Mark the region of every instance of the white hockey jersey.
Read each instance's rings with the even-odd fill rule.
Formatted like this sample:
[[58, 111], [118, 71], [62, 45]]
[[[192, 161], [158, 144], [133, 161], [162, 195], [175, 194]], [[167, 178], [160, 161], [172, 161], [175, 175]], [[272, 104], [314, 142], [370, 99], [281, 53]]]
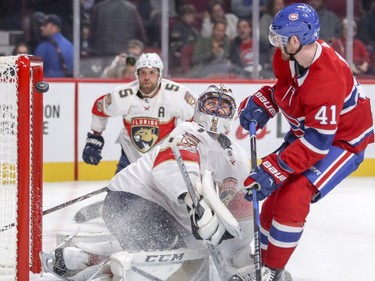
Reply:
[[162, 79], [160, 89], [157, 95], [151, 98], [143, 98], [138, 92], [138, 80], [134, 81], [123, 86], [118, 87], [108, 94], [100, 97], [96, 100], [92, 109], [92, 121], [91, 130], [102, 133], [105, 129], [109, 117], [118, 116], [122, 115], [123, 119], [124, 127], [121, 131], [119, 140], [124, 151], [130, 162], [133, 162], [145, 153], [151, 150], [156, 144], [165, 139], [176, 126], [179, 121], [189, 121], [193, 119], [195, 98], [186, 87], [172, 81], [166, 79]]
[[[220, 198], [240, 223], [247, 225], [242, 229], [248, 238], [252, 238], [252, 203], [244, 199], [244, 192], [243, 181], [249, 173], [249, 158], [246, 152], [238, 145], [223, 135], [219, 141], [210, 136], [204, 129], [194, 122], [187, 122], [178, 126], [162, 144], [156, 146], [154, 150], [144, 155], [115, 176], [108, 185], [109, 189], [115, 191], [126, 191], [142, 197], [160, 205], [171, 214], [187, 229], [191, 227], [185, 202], [179, 196], [188, 191], [170, 146], [170, 140], [176, 141], [185, 165], [193, 185], [200, 180], [204, 170], [212, 171], [213, 178], [219, 188]], [[250, 242], [245, 240], [239, 243], [245, 244]], [[239, 249], [231, 244], [232, 250]]]

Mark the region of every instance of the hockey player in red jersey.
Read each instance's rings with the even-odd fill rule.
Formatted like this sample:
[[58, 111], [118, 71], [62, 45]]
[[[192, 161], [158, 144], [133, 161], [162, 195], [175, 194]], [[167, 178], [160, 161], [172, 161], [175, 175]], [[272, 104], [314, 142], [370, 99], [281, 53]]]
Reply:
[[[297, 3], [286, 7], [276, 15], [270, 27], [269, 42], [277, 48], [273, 58], [273, 68], [277, 81], [272, 87], [264, 86], [258, 92], [242, 101], [239, 108], [240, 124], [247, 130], [251, 121], [257, 122], [257, 127], [261, 128], [280, 111], [287, 120], [291, 128], [285, 136], [285, 141], [277, 151], [263, 158], [256, 171], [243, 182], [249, 191], [248, 200], [252, 200], [251, 191], [257, 182], [261, 187], [257, 194], [260, 200], [267, 199], [263, 202], [260, 218], [262, 266], [262, 281], [275, 281], [280, 280], [279, 276], [283, 271], [300, 240], [311, 204], [320, 200], [344, 179], [357, 169], [364, 158], [364, 153], [368, 144], [374, 142], [373, 124], [370, 103], [361, 86], [356, 80], [345, 60], [323, 41], [319, 39], [319, 18], [315, 10], [307, 4]], [[247, 271], [240, 272], [230, 280], [255, 280], [254, 267], [250, 266]]]

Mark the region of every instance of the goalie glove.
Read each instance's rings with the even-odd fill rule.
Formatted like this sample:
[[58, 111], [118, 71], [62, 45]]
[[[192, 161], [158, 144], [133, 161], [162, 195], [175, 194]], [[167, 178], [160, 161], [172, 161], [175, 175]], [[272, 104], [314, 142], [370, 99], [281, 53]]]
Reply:
[[272, 192], [282, 185], [282, 184], [294, 171], [275, 154], [271, 154], [264, 158], [261, 164], [256, 171], [251, 173], [244, 181], [244, 185], [248, 192], [245, 197], [248, 201], [252, 201], [252, 192], [255, 188], [258, 192], [258, 199], [262, 200], [269, 196]]
[[92, 165], [98, 165], [98, 164], [102, 158], [101, 153], [102, 149], [104, 145], [104, 138], [100, 135], [96, 135], [89, 132], [87, 135], [86, 143], [85, 147], [83, 151], [82, 157], [85, 163]]
[[[192, 232], [195, 238], [199, 240], [205, 240], [210, 242], [215, 245], [220, 243], [225, 232], [225, 229], [223, 225], [219, 220], [216, 214], [211, 209], [205, 201], [204, 199], [199, 199], [199, 206], [193, 206], [190, 195], [186, 193], [185, 200], [190, 217]], [[198, 208], [202, 209], [198, 213]], [[201, 216], [197, 214], [202, 212]]]
[[189, 212], [193, 235], [197, 239], [203, 239], [215, 245], [219, 244], [223, 240], [235, 237], [244, 238], [239, 224], [237, 220], [227, 208], [221, 200], [215, 187], [212, 179], [211, 172], [205, 171], [202, 179], [202, 183], [197, 183], [196, 186], [197, 195], [199, 198], [199, 202], [198, 206], [194, 206], [191, 199], [190, 194], [186, 194], [184, 198]]
[[248, 131], [251, 120], [252, 121], [256, 121], [258, 128], [263, 128], [270, 118], [274, 117], [278, 112], [278, 108], [275, 104], [272, 99], [273, 88], [269, 86], [264, 86], [252, 96], [248, 97], [241, 102], [238, 110], [240, 122], [241, 126]]

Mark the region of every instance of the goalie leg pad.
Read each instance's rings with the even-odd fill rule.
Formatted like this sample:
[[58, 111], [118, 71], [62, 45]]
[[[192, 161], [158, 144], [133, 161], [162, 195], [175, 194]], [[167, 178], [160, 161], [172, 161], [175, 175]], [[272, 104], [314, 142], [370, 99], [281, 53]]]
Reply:
[[188, 281], [208, 280], [209, 266], [209, 254], [206, 248], [193, 249], [181, 248], [175, 250], [146, 252], [142, 251], [137, 253], [121, 252], [113, 254], [110, 258], [110, 264], [113, 275], [113, 280], [149, 280]]
[[89, 261], [89, 254], [83, 250], [75, 247], [67, 247], [61, 250], [63, 250], [63, 257], [65, 265], [66, 268], [70, 270], [82, 270], [88, 267]]
[[56, 258], [54, 254], [41, 252], [39, 256], [41, 261], [42, 267], [43, 272], [50, 273], [55, 276], [60, 280], [73, 281], [77, 281], [98, 280], [96, 281], [113, 280], [109, 277], [111, 276], [110, 268], [108, 262], [106, 261], [99, 264], [87, 267], [82, 270], [70, 270], [66, 269], [62, 270], [56, 266]]

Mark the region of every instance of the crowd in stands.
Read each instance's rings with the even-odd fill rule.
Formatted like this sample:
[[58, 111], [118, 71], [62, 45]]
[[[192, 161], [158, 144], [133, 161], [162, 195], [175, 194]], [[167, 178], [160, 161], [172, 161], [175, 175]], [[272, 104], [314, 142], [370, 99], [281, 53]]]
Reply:
[[[252, 0], [169, 0], [169, 72], [171, 76], [195, 78], [219, 77], [250, 78], [254, 69], [253, 65], [252, 12]], [[161, 54], [162, 0], [80, 0], [81, 25], [80, 48], [82, 77], [98, 77], [114, 79], [134, 78], [132, 59], [137, 59], [142, 52], [155, 52]], [[24, 35], [15, 48], [12, 54], [23, 53], [37, 54], [49, 61], [47, 68], [47, 77], [68, 77], [72, 75], [73, 55], [73, 12], [72, 1], [58, 0], [39, 0], [27, 1], [0, 1], [0, 30], [22, 30]], [[268, 42], [268, 31], [274, 15], [285, 6], [297, 2], [304, 2], [315, 8], [319, 15], [321, 24], [320, 37], [329, 44], [342, 56], [346, 57], [346, 1], [300, 0], [260, 0], [259, 43], [259, 69], [260, 78], [272, 78], [271, 60], [274, 49]], [[353, 74], [367, 78], [375, 77], [375, 0], [354, 0]], [[55, 19], [47, 23], [47, 17]]]

